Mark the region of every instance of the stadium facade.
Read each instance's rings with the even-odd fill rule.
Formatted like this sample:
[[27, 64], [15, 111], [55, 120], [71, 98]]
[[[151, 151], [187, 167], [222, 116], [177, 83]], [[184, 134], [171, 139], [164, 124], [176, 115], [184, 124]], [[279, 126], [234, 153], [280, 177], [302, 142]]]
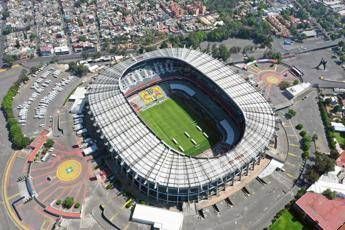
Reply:
[[[87, 93], [89, 114], [97, 133], [104, 143], [117, 166], [140, 191], [150, 197], [157, 200], [176, 203], [206, 199], [231, 185], [245, 175], [259, 163], [273, 137], [275, 128], [275, 116], [269, 104], [259, 92], [231, 69], [222, 62], [210, 56], [199, 51], [183, 48], [169, 48], [146, 53], [136, 57], [132, 57], [110, 68], [106, 68], [90, 85]], [[190, 157], [172, 148], [156, 137], [154, 133], [142, 122], [133, 108], [127, 100], [128, 96], [145, 88], [174, 77], [206, 87], [210, 94], [236, 121], [236, 131], [240, 133], [240, 138], [228, 148], [226, 152], [212, 157]]]

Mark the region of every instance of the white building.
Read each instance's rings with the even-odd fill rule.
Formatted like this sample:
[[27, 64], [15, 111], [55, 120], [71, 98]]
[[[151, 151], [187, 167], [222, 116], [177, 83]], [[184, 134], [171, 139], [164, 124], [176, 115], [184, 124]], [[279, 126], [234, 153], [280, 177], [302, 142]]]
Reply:
[[317, 32], [314, 30], [309, 30], [301, 32], [306, 36], [306, 38], [316, 37], [317, 36]]
[[286, 92], [287, 92], [289, 97], [294, 98], [302, 94], [307, 91], [307, 90], [311, 88], [311, 83], [307, 82], [304, 82], [299, 84], [286, 88]]
[[145, 205], [136, 204], [134, 211], [133, 210], [132, 220], [140, 223], [152, 225], [154, 229], [165, 230], [180, 230], [182, 229], [183, 219], [183, 214], [178, 212], [166, 210], [167, 209], [158, 208]]
[[306, 190], [308, 191], [312, 191], [316, 193], [321, 193], [328, 189], [342, 195], [345, 196], [345, 173], [344, 168], [337, 166], [335, 166], [335, 170], [331, 172], [329, 172], [323, 175], [312, 185]]
[[85, 99], [85, 95], [87, 91], [85, 88], [86, 87], [78, 87], [74, 92], [69, 98], [69, 101], [74, 101], [74, 102], [70, 110], [71, 113], [75, 114], [79, 114], [81, 113], [86, 101]]
[[341, 123], [331, 122], [331, 124], [335, 131], [340, 132], [345, 132], [345, 128], [344, 124]]

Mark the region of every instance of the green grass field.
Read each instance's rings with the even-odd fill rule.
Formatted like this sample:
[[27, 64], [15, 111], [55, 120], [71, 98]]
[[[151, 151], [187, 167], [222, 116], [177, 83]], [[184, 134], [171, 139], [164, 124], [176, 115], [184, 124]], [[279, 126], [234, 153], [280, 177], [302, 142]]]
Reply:
[[338, 132], [334, 132], [335, 137], [337, 141], [340, 145], [345, 145], [345, 134], [340, 133]]
[[288, 210], [284, 210], [282, 214], [269, 228], [271, 230], [288, 230], [292, 229], [295, 230], [299, 230], [306, 229], [306, 228], [302, 223], [295, 219], [295, 218]]
[[[198, 107], [190, 101], [177, 98], [172, 99], [168, 98], [159, 104], [140, 112], [139, 116], [151, 129], [158, 137], [174, 149], [179, 150], [178, 146], [182, 146], [186, 155], [195, 156], [210, 148], [219, 141], [221, 136], [215, 125], [211, 122], [209, 117], [205, 116], [200, 110], [201, 108]], [[202, 132], [197, 129], [196, 125], [202, 128], [203, 131], [207, 133], [208, 138], [205, 137]], [[189, 139], [183, 132], [187, 132], [190, 136]], [[196, 145], [192, 143], [191, 138], [197, 143]], [[178, 143], [179, 144], [174, 144], [173, 137]]]

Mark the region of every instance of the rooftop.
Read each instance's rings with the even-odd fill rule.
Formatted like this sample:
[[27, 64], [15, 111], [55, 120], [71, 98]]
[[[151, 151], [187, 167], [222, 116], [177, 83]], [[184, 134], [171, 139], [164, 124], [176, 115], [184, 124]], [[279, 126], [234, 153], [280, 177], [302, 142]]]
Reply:
[[343, 151], [340, 155], [336, 161], [337, 166], [342, 167], [344, 168], [345, 166], [345, 151]]
[[144, 223], [148, 223], [154, 226], [155, 228], [165, 230], [178, 230], [182, 229], [183, 218], [183, 214], [178, 212], [166, 210], [167, 209], [158, 208], [144, 205], [136, 204], [135, 209], [134, 208], [132, 219], [135, 221]]
[[313, 220], [318, 223], [321, 228], [325, 230], [332, 230], [337, 229], [344, 225], [345, 219], [345, 199], [341, 199], [329, 200], [325, 196], [316, 193], [308, 192], [298, 200], [297, 200], [296, 204]]

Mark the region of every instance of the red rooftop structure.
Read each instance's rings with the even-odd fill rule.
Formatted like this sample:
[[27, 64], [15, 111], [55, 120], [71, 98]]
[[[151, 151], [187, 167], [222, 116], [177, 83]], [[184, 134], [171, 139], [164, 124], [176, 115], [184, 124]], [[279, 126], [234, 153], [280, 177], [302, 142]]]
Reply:
[[29, 146], [32, 149], [30, 153], [27, 158], [27, 161], [30, 163], [32, 163], [34, 160], [36, 156], [40, 150], [47, 140], [48, 139], [47, 135], [49, 132], [49, 131], [44, 129], [31, 143]]
[[343, 229], [345, 225], [345, 199], [338, 199], [330, 200], [324, 196], [316, 193], [309, 192], [297, 200], [296, 204], [298, 211], [306, 214], [307, 216], [306, 221], [312, 223], [314, 228], [318, 229], [331, 230]]
[[345, 167], [345, 151], [343, 151], [336, 161], [337, 166], [341, 167]]

